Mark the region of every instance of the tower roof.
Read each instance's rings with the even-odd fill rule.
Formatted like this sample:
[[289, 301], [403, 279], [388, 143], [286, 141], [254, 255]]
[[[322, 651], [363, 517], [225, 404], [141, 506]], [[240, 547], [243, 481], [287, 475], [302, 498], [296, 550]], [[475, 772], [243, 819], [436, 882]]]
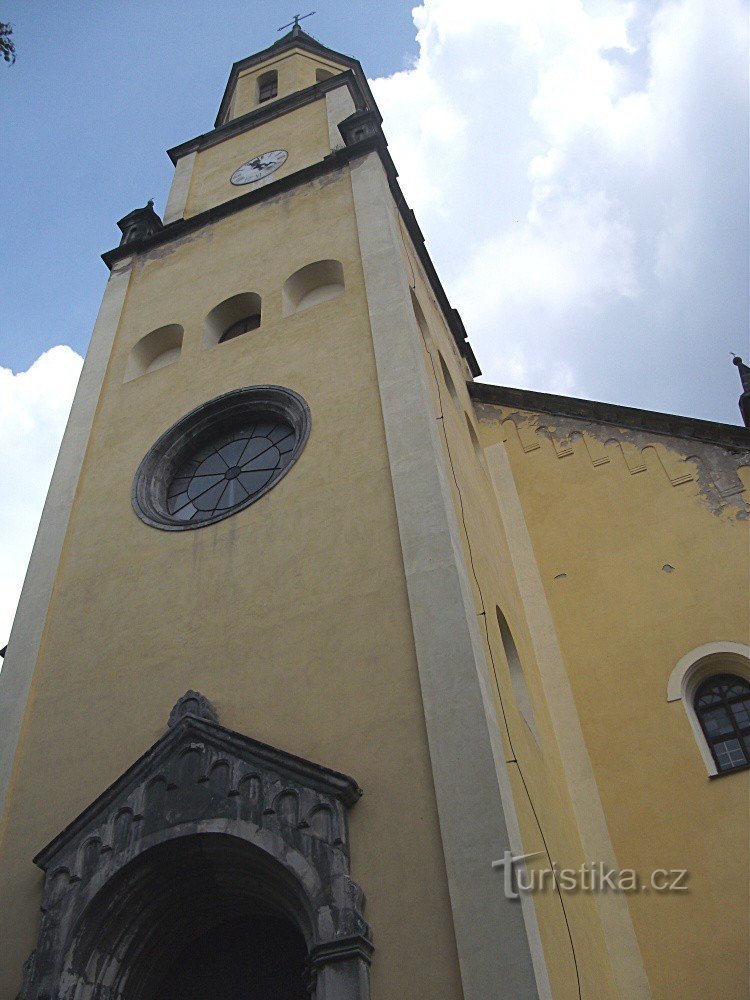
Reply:
[[324, 46], [312, 36], [306, 32], [296, 23], [293, 28], [270, 46], [233, 64], [221, 102], [215, 123], [216, 128], [223, 123], [238, 76], [244, 71], [278, 55], [296, 48], [338, 63], [345, 69], [350, 69], [355, 75], [365, 95], [369, 106], [375, 108], [375, 103], [360, 62], [351, 57]]
[[315, 38], [307, 33], [300, 27], [299, 23], [295, 23], [291, 30], [274, 43], [270, 48], [274, 48], [291, 39], [297, 39], [301, 38], [319, 47], [324, 48]]

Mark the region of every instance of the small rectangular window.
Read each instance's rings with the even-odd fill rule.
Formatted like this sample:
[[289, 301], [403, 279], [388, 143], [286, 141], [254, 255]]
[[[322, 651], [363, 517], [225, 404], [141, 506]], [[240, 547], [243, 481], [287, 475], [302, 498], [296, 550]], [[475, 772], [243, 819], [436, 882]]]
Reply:
[[261, 103], [267, 101], [276, 97], [278, 93], [278, 76], [276, 71], [271, 71], [261, 75], [258, 79], [258, 102]]

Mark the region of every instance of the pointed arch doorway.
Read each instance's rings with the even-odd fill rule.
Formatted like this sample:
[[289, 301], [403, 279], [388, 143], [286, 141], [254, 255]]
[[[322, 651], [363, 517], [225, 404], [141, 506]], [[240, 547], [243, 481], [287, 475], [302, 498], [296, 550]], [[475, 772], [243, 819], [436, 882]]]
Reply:
[[364, 894], [350, 876], [347, 813], [362, 794], [354, 779], [221, 727], [209, 702], [191, 691], [173, 709], [167, 733], [35, 857], [45, 874], [41, 925], [36, 948], [25, 965], [21, 1000], [177, 1000], [262, 1000], [369, 1000], [370, 930], [363, 916]]
[[159, 984], [154, 996], [164, 1000], [210, 1000], [216, 996], [226, 1000], [266, 1000], [271, 997], [281, 1000], [308, 1000], [305, 971], [307, 952], [304, 940], [296, 927], [288, 921], [270, 914], [253, 914], [223, 922], [189, 943]]
[[149, 849], [128, 865], [92, 899], [77, 928], [66, 965], [66, 978], [76, 983], [75, 998], [87, 996], [85, 984], [97, 984], [119, 1000], [266, 1000], [308, 1000], [309, 952], [315, 932], [303, 890], [284, 869], [252, 845], [223, 833], [181, 836]]

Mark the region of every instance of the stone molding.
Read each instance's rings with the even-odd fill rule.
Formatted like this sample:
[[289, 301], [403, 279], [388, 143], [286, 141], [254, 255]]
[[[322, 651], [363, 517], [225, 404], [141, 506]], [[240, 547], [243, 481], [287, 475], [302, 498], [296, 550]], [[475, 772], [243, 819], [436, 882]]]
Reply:
[[[132, 506], [138, 517], [150, 526], [169, 531], [193, 530], [208, 526], [235, 514], [256, 502], [279, 483], [300, 457], [310, 433], [311, 417], [308, 405], [300, 395], [285, 387], [270, 385], [255, 385], [227, 392], [194, 408], [160, 436], [142, 459], [134, 479], [131, 494]], [[198, 522], [182, 521], [168, 512], [167, 494], [174, 473], [195, 449], [234, 427], [241, 428], [247, 420], [268, 418], [286, 421], [295, 432], [295, 442], [288, 461], [264, 487], [237, 505]]]
[[588, 424], [601, 423], [635, 431], [642, 431], [674, 438], [689, 438], [743, 451], [750, 451], [750, 429], [738, 426], [626, 406], [503, 386], [471, 382], [467, 386], [470, 395], [477, 407], [481, 404], [503, 408], [506, 417], [519, 421], [538, 414], [549, 414], [559, 418], [577, 418]]
[[720, 514], [728, 507], [736, 508], [739, 520], [747, 519], [746, 487], [739, 470], [750, 467], [750, 453], [706, 442], [648, 431], [640, 431], [583, 419], [515, 411], [497, 413], [497, 408], [484, 403], [474, 404], [478, 420], [501, 427], [503, 440], [513, 447], [519, 447], [527, 455], [545, 448], [552, 448], [557, 459], [565, 459], [578, 452], [597, 468], [610, 465], [615, 474], [636, 475], [641, 473], [662, 474], [673, 488], [694, 482], [713, 514]]
[[[350, 876], [347, 811], [363, 794], [354, 779], [226, 729], [206, 715], [209, 702], [196, 692], [187, 692], [172, 711], [169, 731], [33, 859], [45, 874], [38, 945], [24, 968], [24, 987], [18, 1000], [93, 1000], [100, 997], [123, 1000], [143, 973], [128, 946], [144, 928], [130, 926], [112, 936], [118, 947], [108, 947], [107, 919], [126, 908], [130, 886], [142, 881], [154, 847], [198, 852], [199, 843], [230, 844], [258, 858], [259, 882], [279, 881], [278, 897], [289, 911], [292, 897], [297, 900], [299, 926], [308, 944], [312, 996], [317, 1000], [368, 1000], [371, 933], [363, 915], [364, 894]], [[194, 707], [203, 715], [179, 714], [184, 707]]]

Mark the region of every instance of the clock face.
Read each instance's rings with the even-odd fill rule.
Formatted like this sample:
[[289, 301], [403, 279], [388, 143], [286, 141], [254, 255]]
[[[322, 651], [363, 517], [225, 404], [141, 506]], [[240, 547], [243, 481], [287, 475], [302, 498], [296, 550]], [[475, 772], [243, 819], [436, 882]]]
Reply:
[[238, 186], [248, 184], [256, 181], [272, 173], [286, 161], [288, 154], [286, 150], [273, 150], [256, 156], [244, 163], [235, 170], [231, 177], [231, 184]]

